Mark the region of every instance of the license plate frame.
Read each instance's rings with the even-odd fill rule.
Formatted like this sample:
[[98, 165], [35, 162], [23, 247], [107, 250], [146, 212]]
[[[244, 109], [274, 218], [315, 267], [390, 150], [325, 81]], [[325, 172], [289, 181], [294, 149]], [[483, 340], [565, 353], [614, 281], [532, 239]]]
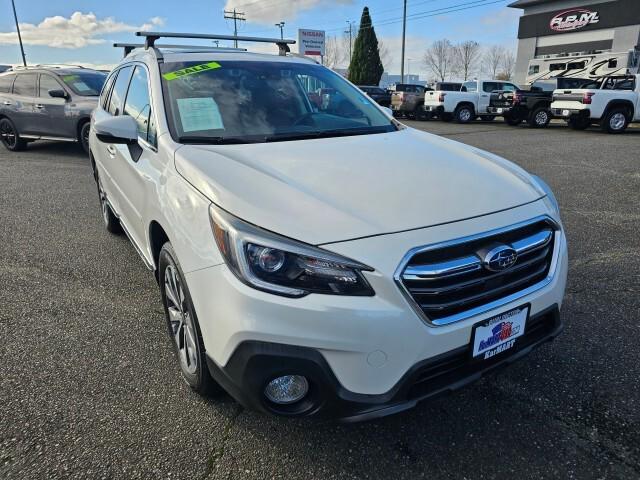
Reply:
[[[511, 309], [477, 323], [473, 326], [472, 330], [469, 355], [473, 361], [484, 361], [506, 352], [512, 351], [518, 344], [518, 340], [526, 333], [526, 326], [529, 319], [531, 308], [530, 303]], [[496, 329], [499, 325], [500, 329]]]

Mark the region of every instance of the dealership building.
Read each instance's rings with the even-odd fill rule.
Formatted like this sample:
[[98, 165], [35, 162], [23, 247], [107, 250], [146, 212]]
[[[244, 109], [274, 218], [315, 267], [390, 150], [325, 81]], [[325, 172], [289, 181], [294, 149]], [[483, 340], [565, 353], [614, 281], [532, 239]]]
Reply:
[[[517, 57], [515, 72], [515, 81], [519, 83], [531, 82], [535, 75], [544, 75], [547, 67], [551, 73], [555, 67], [559, 70], [573, 66], [575, 72], [582, 73], [588, 71], [595, 76], [591, 69], [594, 64], [600, 65], [604, 63], [602, 74], [623, 73], [627, 66], [637, 66], [637, 59], [640, 52], [640, 0], [517, 0], [508, 6], [524, 10], [519, 24]], [[606, 55], [615, 53], [623, 54], [615, 58], [607, 59]], [[564, 64], [553, 59], [569, 58]], [[584, 69], [575, 68], [584, 64]], [[531, 62], [539, 58], [541, 62]], [[577, 59], [571, 64], [571, 58]]]

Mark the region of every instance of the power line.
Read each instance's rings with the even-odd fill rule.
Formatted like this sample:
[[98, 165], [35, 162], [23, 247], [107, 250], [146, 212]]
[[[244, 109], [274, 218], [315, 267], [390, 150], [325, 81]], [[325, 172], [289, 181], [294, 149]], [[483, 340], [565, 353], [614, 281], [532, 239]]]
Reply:
[[[224, 19], [232, 19], [234, 22], [234, 35], [236, 38], [238, 34], [237, 21], [246, 21], [245, 14], [244, 12], [237, 12], [234, 7], [233, 11], [224, 11]], [[234, 41], [235, 48], [238, 48], [238, 42], [237, 37]]]

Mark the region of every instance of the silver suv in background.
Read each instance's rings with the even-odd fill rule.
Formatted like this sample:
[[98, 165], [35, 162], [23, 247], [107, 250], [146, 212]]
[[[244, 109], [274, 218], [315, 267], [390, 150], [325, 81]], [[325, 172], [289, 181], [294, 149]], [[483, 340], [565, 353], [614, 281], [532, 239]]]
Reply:
[[5, 147], [13, 152], [24, 149], [28, 142], [39, 140], [51, 140], [73, 142], [79, 142], [85, 151], [88, 152], [89, 123], [91, 112], [97, 105], [99, 95], [106, 78], [106, 73], [80, 67], [64, 66], [38, 66], [23, 68], [15, 68], [0, 75], [0, 139]]

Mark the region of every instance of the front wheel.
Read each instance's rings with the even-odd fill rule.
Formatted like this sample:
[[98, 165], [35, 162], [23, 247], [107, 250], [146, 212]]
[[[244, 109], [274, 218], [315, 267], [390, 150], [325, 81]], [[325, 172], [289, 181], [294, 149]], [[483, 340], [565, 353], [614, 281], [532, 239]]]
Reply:
[[122, 233], [122, 227], [118, 219], [111, 208], [107, 199], [106, 193], [103, 188], [101, 180], [96, 172], [94, 173], [97, 183], [99, 198], [104, 225], [108, 232], [117, 235]]
[[629, 118], [626, 109], [612, 109], [607, 113], [602, 121], [601, 127], [603, 131], [607, 133], [616, 134], [621, 133], [625, 131], [629, 122]]
[[83, 150], [86, 154], [89, 154], [89, 140], [90, 126], [90, 122], [85, 122], [79, 130], [79, 136], [78, 140]]
[[169, 334], [177, 356], [183, 379], [195, 392], [201, 395], [208, 395], [217, 391], [217, 385], [210, 375], [206, 362], [205, 350], [197, 317], [186, 283], [175, 253], [170, 243], [166, 242], [162, 248], [159, 257], [159, 274], [161, 295]]
[[5, 147], [6, 148], [11, 151], [20, 151], [26, 149], [26, 141], [22, 139], [19, 134], [12, 121], [7, 118], [0, 119], [0, 139]]
[[529, 118], [528, 123], [531, 127], [536, 128], [542, 128], [547, 127], [551, 120], [551, 116], [548, 108], [541, 107], [534, 110]]

